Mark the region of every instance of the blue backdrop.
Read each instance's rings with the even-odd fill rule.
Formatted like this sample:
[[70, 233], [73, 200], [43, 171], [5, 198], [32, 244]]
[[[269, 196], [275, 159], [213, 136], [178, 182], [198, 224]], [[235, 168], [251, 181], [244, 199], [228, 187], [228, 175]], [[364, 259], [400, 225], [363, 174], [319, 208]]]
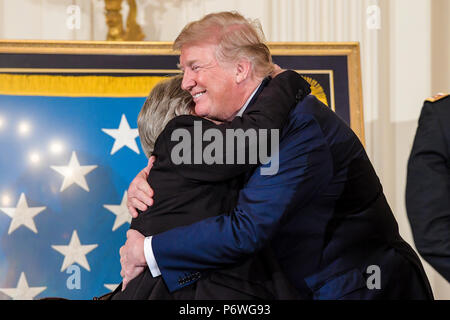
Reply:
[[[129, 223], [124, 223], [113, 232], [113, 227], [116, 217], [112, 212], [106, 209], [103, 205], [120, 205], [125, 191], [133, 178], [146, 164], [147, 160], [142, 150], [138, 136], [135, 140], [139, 148], [139, 154], [126, 145], [111, 154], [115, 139], [101, 129], [118, 129], [123, 114], [132, 129], [137, 129], [137, 117], [145, 98], [82, 98], [0, 95], [0, 115], [2, 122], [0, 129], [0, 208], [16, 208], [22, 192], [25, 196], [29, 207], [46, 207], [33, 218], [37, 234], [23, 224], [7, 234], [13, 219], [0, 209], [0, 288], [17, 288], [20, 274], [24, 273], [29, 287], [46, 287], [36, 298], [55, 296], [73, 299], [89, 299], [109, 291], [104, 284], [118, 284], [121, 280], [120, 273], [119, 248], [125, 241]], [[79, 287], [72, 276], [77, 276], [70, 267], [61, 272], [65, 256], [51, 246], [68, 245], [75, 229], [81, 245], [98, 245], [85, 255], [90, 271], [79, 264]], [[85, 190], [75, 183], [60, 192], [64, 176], [50, 167], [68, 165], [74, 151], [81, 166], [93, 165], [98, 166], [84, 176], [90, 191]], [[49, 150], [49, 144], [56, 139], [64, 146], [59, 153]], [[18, 132], [18, 127], [22, 121], [28, 121], [28, 134]], [[39, 154], [39, 160], [35, 155], [34, 162], [29, 158], [32, 152]], [[9, 296], [0, 291], [0, 299], [9, 299]]]

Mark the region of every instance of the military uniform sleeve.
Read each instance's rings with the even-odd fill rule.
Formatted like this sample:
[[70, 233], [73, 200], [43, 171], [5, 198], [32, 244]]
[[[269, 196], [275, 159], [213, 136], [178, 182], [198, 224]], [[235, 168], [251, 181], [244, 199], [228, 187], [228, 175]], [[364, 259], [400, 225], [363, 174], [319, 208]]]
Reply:
[[443, 124], [433, 108], [433, 104], [426, 102], [421, 113], [418, 127], [408, 165], [406, 196], [406, 204], [408, 216], [413, 233], [416, 246], [423, 258], [428, 262], [450, 282], [450, 178], [449, 174], [450, 162], [447, 142], [444, 135]]

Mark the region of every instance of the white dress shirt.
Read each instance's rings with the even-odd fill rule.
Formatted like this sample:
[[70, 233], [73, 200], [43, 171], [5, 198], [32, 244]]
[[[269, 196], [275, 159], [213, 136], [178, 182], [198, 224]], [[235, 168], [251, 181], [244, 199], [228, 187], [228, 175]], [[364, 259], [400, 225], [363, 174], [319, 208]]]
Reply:
[[[161, 275], [161, 273], [156, 261], [153, 251], [152, 246], [152, 236], [151, 236], [144, 238], [144, 255], [150, 271], [153, 277], [156, 277]], [[252, 99], [258, 90], [262, 83], [260, 83], [247, 100], [246, 102], [236, 115], [237, 116], [241, 117]]]

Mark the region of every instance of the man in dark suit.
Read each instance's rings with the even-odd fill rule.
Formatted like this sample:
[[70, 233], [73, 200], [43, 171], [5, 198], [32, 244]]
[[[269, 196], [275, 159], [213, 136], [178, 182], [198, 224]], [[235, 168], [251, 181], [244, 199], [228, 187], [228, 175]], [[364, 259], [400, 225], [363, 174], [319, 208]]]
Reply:
[[441, 94], [425, 101], [422, 109], [414, 142], [408, 164], [408, 168], [406, 192], [406, 207], [416, 246], [419, 252], [446, 280], [450, 282], [450, 94]]
[[[200, 221], [189, 226], [174, 229], [146, 238], [135, 232], [128, 232], [126, 244], [121, 248], [122, 276], [127, 280], [134, 277], [135, 266], [147, 263], [153, 276], [162, 276], [170, 292], [191, 284], [211, 270], [235, 264], [269, 244], [287, 277], [304, 299], [432, 299], [431, 289], [419, 259], [410, 246], [399, 236], [397, 224], [384, 196], [380, 182], [358, 138], [338, 116], [314, 97], [309, 95], [291, 112], [288, 122], [282, 130], [279, 148], [279, 168], [275, 174], [263, 175], [259, 167], [252, 173], [240, 193], [237, 206], [230, 213]], [[240, 99], [244, 104], [253, 88], [235, 88], [232, 78], [241, 67], [233, 58], [247, 57], [256, 72], [267, 72], [263, 66], [271, 64], [270, 53], [257, 35], [252, 24], [237, 13], [217, 13], [208, 16], [185, 27], [175, 42], [175, 49], [181, 49], [180, 64], [184, 74], [182, 87], [193, 95], [196, 113], [213, 119], [230, 120], [246, 110], [235, 110], [230, 107], [229, 99]], [[128, 194], [129, 207], [145, 210], [151, 202], [151, 192], [146, 180], [149, 166], [137, 176], [130, 186]]]

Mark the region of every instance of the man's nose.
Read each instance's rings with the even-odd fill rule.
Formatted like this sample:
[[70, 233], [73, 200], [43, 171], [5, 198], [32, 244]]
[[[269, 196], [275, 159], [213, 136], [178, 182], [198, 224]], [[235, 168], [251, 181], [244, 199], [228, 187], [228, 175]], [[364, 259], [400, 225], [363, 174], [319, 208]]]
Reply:
[[190, 71], [188, 70], [187, 69], [184, 73], [182, 82], [181, 87], [182, 89], [187, 91], [191, 91], [192, 89], [196, 84], [196, 83]]

